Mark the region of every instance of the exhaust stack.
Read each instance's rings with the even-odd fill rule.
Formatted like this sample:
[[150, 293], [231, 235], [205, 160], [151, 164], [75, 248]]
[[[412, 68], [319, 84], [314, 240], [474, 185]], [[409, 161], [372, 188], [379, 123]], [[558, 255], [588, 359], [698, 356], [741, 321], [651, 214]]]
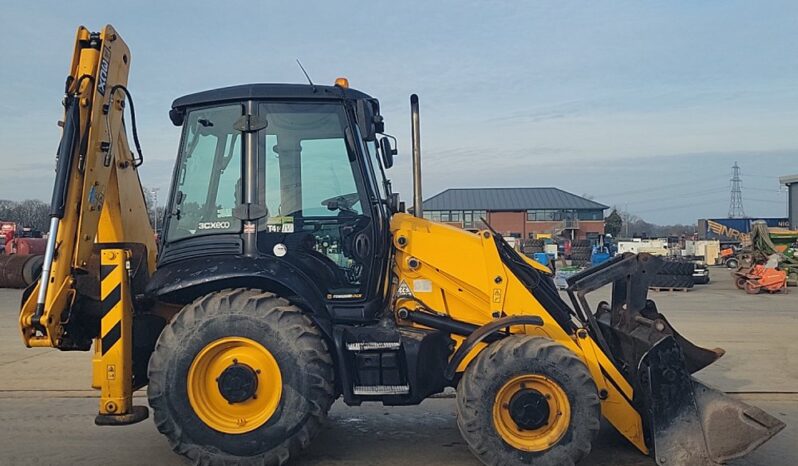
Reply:
[[410, 96], [411, 110], [411, 129], [412, 151], [413, 177], [413, 214], [418, 217], [423, 217], [421, 174], [421, 148], [420, 133], [419, 102], [418, 97], [415, 93]]

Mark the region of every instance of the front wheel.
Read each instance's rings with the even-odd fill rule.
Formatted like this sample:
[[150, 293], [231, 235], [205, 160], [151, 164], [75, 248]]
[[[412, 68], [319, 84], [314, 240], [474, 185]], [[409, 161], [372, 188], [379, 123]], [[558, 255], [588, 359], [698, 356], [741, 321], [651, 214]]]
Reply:
[[333, 381], [333, 363], [319, 329], [297, 307], [272, 293], [248, 289], [230, 289], [209, 294], [184, 307], [161, 334], [149, 363], [149, 401], [159, 431], [166, 435], [173, 449], [198, 464], [239, 464], [282, 465], [308, 444], [317, 431], [334, 398]]
[[468, 367], [457, 388], [458, 427], [470, 449], [484, 464], [516, 466], [524, 465], [549, 466], [572, 465], [587, 455], [600, 425], [600, 404], [595, 384], [586, 365], [572, 352], [565, 347], [546, 338], [518, 335], [505, 338], [483, 350]]
[[747, 282], [747, 279], [744, 277], [737, 277], [735, 280], [735, 285], [738, 289], [743, 290], [745, 290]]

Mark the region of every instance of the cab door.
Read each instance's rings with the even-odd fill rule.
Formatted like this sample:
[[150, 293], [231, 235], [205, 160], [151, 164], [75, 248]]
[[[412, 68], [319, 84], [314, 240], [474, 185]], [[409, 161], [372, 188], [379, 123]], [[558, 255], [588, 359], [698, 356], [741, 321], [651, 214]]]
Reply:
[[267, 208], [267, 215], [258, 224], [258, 247], [261, 254], [270, 255], [289, 262], [301, 269], [317, 285], [328, 300], [337, 303], [354, 303], [367, 300], [372, 280], [378, 280], [381, 273], [373, 274], [375, 225], [366, 187], [363, 167], [359, 162], [345, 108], [341, 103], [264, 102], [258, 106], [259, 118], [266, 120], [266, 127], [259, 132], [259, 202]]

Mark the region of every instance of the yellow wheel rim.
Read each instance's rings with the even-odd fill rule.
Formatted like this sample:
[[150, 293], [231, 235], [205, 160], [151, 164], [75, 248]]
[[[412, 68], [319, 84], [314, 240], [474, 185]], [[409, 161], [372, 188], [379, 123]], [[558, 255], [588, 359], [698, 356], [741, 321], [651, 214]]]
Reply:
[[[566, 393], [558, 383], [551, 379], [539, 374], [528, 374], [515, 377], [503, 385], [498, 391], [493, 408], [493, 420], [496, 431], [504, 441], [513, 447], [522, 451], [535, 452], [547, 450], [560, 441], [568, 429], [570, 422], [570, 404]], [[541, 426], [531, 429], [520, 428], [511, 415], [511, 405], [516, 395], [532, 390], [544, 398], [548, 407], [548, 417]]]
[[[214, 341], [205, 346], [195, 357], [188, 372], [187, 389], [190, 405], [199, 418], [207, 425], [217, 431], [230, 434], [243, 434], [258, 428], [269, 420], [278, 407], [282, 393], [282, 381], [280, 369], [273, 355], [260, 343], [244, 337], [226, 337]], [[257, 379], [256, 389], [248, 399], [238, 402], [231, 403], [222, 394], [218, 380], [227, 369], [234, 365], [245, 366]]]

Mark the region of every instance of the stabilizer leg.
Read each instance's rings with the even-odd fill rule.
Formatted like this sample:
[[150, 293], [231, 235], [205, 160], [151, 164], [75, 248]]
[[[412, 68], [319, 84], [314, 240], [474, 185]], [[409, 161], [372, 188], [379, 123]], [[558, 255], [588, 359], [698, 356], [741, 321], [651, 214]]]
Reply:
[[93, 373], [93, 387], [101, 391], [99, 407], [99, 413], [95, 419], [96, 425], [126, 425], [141, 421], [148, 417], [148, 409], [143, 406], [132, 406], [132, 324], [133, 312], [128, 271], [129, 251], [122, 249], [103, 249], [101, 255], [101, 287], [102, 313], [100, 335], [94, 342]]

